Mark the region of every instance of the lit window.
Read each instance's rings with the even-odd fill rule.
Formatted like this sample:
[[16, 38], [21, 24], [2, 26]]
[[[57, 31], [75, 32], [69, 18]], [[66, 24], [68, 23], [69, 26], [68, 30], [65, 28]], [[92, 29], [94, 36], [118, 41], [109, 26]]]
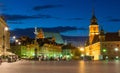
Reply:
[[119, 44], [117, 44], [117, 47], [119, 47]]
[[111, 47], [113, 46], [112, 44]]

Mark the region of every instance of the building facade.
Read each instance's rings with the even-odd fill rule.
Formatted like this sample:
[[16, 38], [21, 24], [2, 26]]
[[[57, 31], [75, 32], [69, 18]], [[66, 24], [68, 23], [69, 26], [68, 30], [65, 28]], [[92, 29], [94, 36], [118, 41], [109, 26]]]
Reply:
[[[35, 44], [35, 39], [30, 38], [26, 36], [23, 36], [17, 39], [19, 41], [17, 42], [11, 42], [11, 52], [15, 53], [17, 55], [22, 58], [35, 58], [36, 55], [37, 58], [40, 57], [44, 58], [44, 60], [52, 60], [60, 58], [58, 59], [64, 59], [69, 60], [73, 58], [74, 57], [75, 59], [79, 59], [80, 53], [78, 49], [72, 45], [70, 44], [64, 44], [64, 42], [60, 34], [58, 33], [47, 32], [43, 32], [41, 28], [39, 32], [38, 30], [36, 36], [37, 40], [36, 38], [36, 42]], [[77, 56], [77, 58], [75, 57], [73, 56]]]
[[0, 20], [0, 56], [3, 55], [7, 55], [8, 54], [7, 50], [10, 49], [10, 32], [8, 31], [8, 27], [3, 17], [1, 15]]
[[120, 59], [120, 31], [118, 32], [114, 32], [110, 33], [112, 32], [105, 33], [103, 29], [99, 29], [99, 26], [97, 22], [97, 19], [93, 13], [92, 19], [91, 17], [91, 22], [89, 26], [89, 38], [87, 42], [86, 43], [85, 50], [85, 54], [86, 56], [90, 56], [92, 58], [90, 59], [97, 60], [101, 60], [110, 59], [108, 60]]
[[[64, 45], [63, 40], [60, 34], [58, 33], [47, 32], [43, 32], [43, 31], [41, 28], [40, 30], [36, 29], [35, 30], [37, 34], [35, 34], [36, 38], [34, 39], [30, 38], [26, 36], [23, 36], [17, 39], [18, 41], [19, 42], [13, 41], [15, 42], [11, 43], [11, 46], [12, 50], [11, 51], [19, 56], [23, 58], [34, 58], [36, 54], [37, 57], [43, 55], [41, 56], [50, 57], [61, 56], [62, 48], [63, 43]], [[19, 43], [20, 41], [20, 45]]]

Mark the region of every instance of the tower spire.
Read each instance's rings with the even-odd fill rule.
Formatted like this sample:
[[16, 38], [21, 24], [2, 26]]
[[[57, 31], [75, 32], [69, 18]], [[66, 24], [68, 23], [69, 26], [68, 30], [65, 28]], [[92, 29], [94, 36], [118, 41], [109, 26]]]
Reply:
[[89, 25], [99, 25], [97, 23], [97, 19], [95, 15], [95, 0], [91, 0], [93, 1], [92, 8], [92, 13], [91, 24]]
[[89, 28], [89, 42], [91, 45], [94, 41], [96, 35], [99, 35], [99, 26], [97, 22], [97, 19], [95, 15], [95, 10], [94, 6], [95, 8], [94, 4], [95, 0], [91, 0], [93, 1], [93, 6], [91, 12], [92, 10], [92, 15], [91, 22]]
[[93, 5], [92, 13], [92, 17], [95, 16], [95, 9]]

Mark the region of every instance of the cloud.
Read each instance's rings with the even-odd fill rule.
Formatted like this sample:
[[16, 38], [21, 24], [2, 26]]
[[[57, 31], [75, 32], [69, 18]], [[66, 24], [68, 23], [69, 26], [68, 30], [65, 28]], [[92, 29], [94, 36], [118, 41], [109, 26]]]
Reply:
[[109, 19], [108, 21], [113, 22], [120, 22], [120, 18], [111, 18], [113, 19]]
[[[48, 18], [59, 19], [60, 20], [64, 18], [62, 18], [49, 15], [38, 14], [34, 15], [22, 15], [12, 14], [14, 15], [8, 14], [2, 14], [6, 20], [11, 21], [23, 20], [30, 19], [50, 19]], [[11, 22], [10, 21], [10, 23], [11, 23]]]
[[39, 17], [33, 16], [21, 15], [15, 15], [3, 14], [7, 20], [21, 20], [26, 19], [30, 19], [33, 18], [31, 19], [37, 18], [41, 18]]
[[33, 16], [39, 17], [38, 16], [41, 18], [57, 18], [55, 17], [50, 15], [46, 15], [38, 14]]
[[[62, 26], [58, 26], [60, 27], [56, 27], [48, 28], [47, 27], [45, 28], [39, 27], [39, 29], [42, 28], [44, 32], [52, 32], [59, 33], [71, 31], [76, 30], [86, 30], [82, 28], [73, 27], [69, 26], [64, 27]], [[11, 36], [16, 35], [17, 36], [21, 36], [26, 35], [24, 36], [34, 37], [34, 33], [32, 32], [34, 32], [34, 28], [28, 28], [24, 29], [16, 28], [18, 29], [11, 30], [11, 34], [12, 32]]]
[[48, 28], [43, 28], [43, 30], [47, 32], [49, 29], [49, 32], [65, 32], [73, 30], [77, 30], [77, 28], [76, 27], [64, 26], [66, 27], [59, 26], [58, 27]]
[[13, 24], [23, 24], [23, 22], [13, 21], [9, 21], [6, 23]]
[[47, 15], [39, 15], [41, 14], [37, 15], [30, 15], [32, 16], [28, 15], [13, 15], [7, 14], [3, 14], [3, 15], [5, 18], [6, 19], [10, 21], [19, 20], [32, 19], [47, 18], [55, 18], [53, 16]]
[[120, 22], [120, 18], [116, 18], [111, 16], [107, 16], [103, 18], [106, 19], [107, 19], [108, 22]]
[[83, 18], [70, 18], [67, 20], [83, 20]]
[[38, 11], [40, 10], [53, 8], [62, 7], [62, 5], [44, 5], [42, 6], [37, 6], [33, 7], [33, 10]]
[[88, 28], [80, 27], [82, 28], [78, 28], [78, 30], [88, 30]]

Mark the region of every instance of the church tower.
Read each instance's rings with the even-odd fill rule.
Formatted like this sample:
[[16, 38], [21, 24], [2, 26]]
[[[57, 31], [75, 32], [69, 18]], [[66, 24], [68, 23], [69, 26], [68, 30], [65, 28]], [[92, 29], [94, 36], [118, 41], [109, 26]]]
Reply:
[[99, 35], [99, 26], [97, 22], [97, 18], [95, 17], [94, 10], [93, 12], [90, 25], [89, 26], [89, 44], [92, 44], [93, 40], [96, 35]]

